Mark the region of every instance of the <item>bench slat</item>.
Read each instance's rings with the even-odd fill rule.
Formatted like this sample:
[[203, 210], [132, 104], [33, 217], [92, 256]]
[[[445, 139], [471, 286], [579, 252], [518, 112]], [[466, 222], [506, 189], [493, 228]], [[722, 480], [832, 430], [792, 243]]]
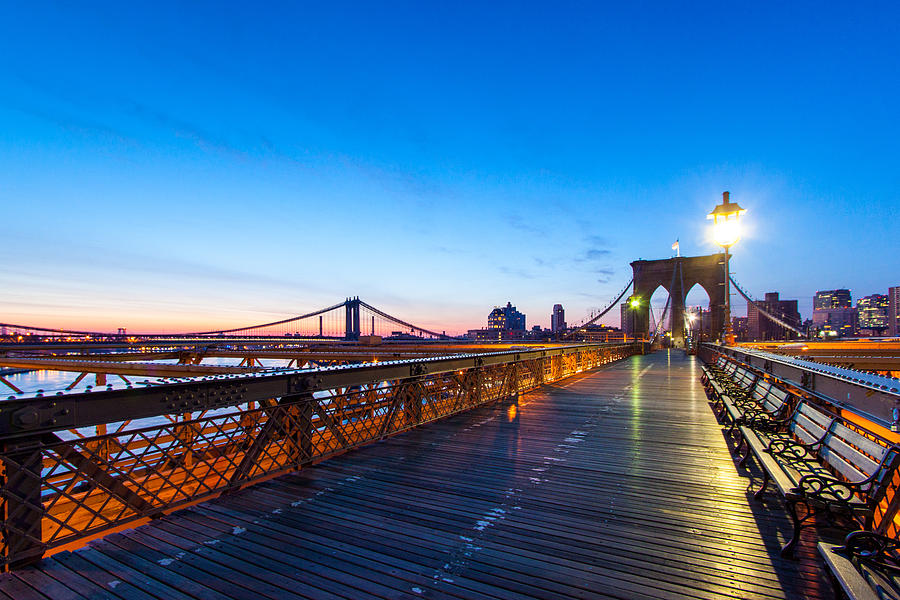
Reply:
[[790, 392], [773, 385], [771, 389], [771, 393], [782, 402], [788, 401], [787, 400], [790, 395]]
[[832, 572], [836, 577], [844, 592], [850, 598], [856, 600], [879, 600], [879, 596], [874, 591], [849, 559], [833, 552], [833, 548], [837, 545], [819, 542], [818, 547], [819, 552]]
[[[858, 482], [866, 479], [868, 475], [843, 457], [832, 447], [823, 445], [819, 452], [819, 456], [839, 472], [851, 482]], [[838, 442], [834, 442], [836, 446]]]
[[834, 417], [823, 412], [808, 402], [804, 402], [797, 407], [799, 411], [810, 419], [819, 424], [822, 429], [827, 429], [831, 424], [834, 418]]
[[863, 452], [873, 457], [879, 463], [887, 453], [888, 448], [864, 436], [841, 423], [836, 423], [834, 430], [837, 435], [848, 443], [858, 448]]
[[876, 472], [879, 466], [879, 461], [874, 460], [836, 436], [832, 435], [826, 441], [826, 445], [835, 453], [851, 464], [867, 478]]
[[809, 440], [803, 440], [807, 443], [817, 441], [823, 437], [827, 430], [827, 425], [823, 426], [809, 418], [806, 414], [795, 414], [792, 420], [791, 428], [794, 433], [798, 435], [804, 434], [812, 438]]
[[756, 384], [753, 391], [753, 395], [757, 400], [762, 401], [769, 397], [772, 384], [762, 379], [759, 379]]
[[751, 451], [759, 462], [763, 469], [769, 472], [772, 480], [778, 488], [781, 495], [785, 495], [794, 488], [797, 482], [796, 478], [791, 478], [786, 471], [784, 471], [775, 459], [765, 451], [766, 446], [755, 431], [746, 426], [741, 426], [740, 430]]

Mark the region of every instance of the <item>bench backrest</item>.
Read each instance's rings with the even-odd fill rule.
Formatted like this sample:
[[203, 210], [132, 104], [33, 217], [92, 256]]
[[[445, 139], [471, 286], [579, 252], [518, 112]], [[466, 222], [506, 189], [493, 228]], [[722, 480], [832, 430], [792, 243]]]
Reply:
[[716, 362], [716, 366], [720, 369], [724, 369], [727, 365], [729, 361], [728, 360], [725, 356], [725, 355], [720, 354]]
[[728, 362], [723, 368], [722, 370], [725, 375], [729, 377], [734, 374], [738, 367], [738, 364], [733, 362]]
[[816, 443], [823, 439], [829, 431], [836, 417], [825, 413], [806, 401], [800, 401], [791, 416], [789, 427], [792, 434], [805, 444], [811, 444]]
[[757, 377], [752, 371], [743, 367], [739, 367], [731, 377], [732, 381], [740, 387], [746, 390], [750, 390], [750, 389], [756, 381]]
[[870, 483], [863, 489], [870, 501], [878, 502], [883, 495], [897, 461], [897, 448], [884, 446], [848, 427], [842, 420], [838, 420], [832, 426], [826, 436], [822, 446], [818, 453], [819, 457], [849, 481], [856, 483], [871, 479]]
[[785, 390], [768, 381], [760, 378], [754, 387], [753, 392], [753, 397], [762, 408], [767, 412], [771, 414], [779, 413], [788, 404], [791, 394]]

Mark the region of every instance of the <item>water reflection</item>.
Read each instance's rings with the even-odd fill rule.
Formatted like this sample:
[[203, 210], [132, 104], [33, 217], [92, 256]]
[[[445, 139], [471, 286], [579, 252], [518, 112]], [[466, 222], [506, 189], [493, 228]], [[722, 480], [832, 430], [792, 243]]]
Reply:
[[[48, 370], [38, 370], [22, 373], [11, 374], [2, 376], [24, 393], [42, 390], [46, 392], [64, 390], [77, 379], [80, 373]], [[218, 366], [240, 366], [241, 359], [237, 357], [225, 357], [221, 358], [207, 358], [203, 360], [202, 365]], [[258, 359], [258, 363], [267, 368], [287, 367], [290, 359]], [[94, 375], [90, 374], [75, 385], [72, 390], [83, 391], [89, 387], [95, 387], [96, 383]], [[161, 378], [156, 378], [141, 376], [127, 376], [132, 381], [148, 381], [156, 383], [161, 382]], [[0, 381], [0, 398], [16, 393]], [[155, 364], [178, 364], [176, 359], [151, 361]], [[107, 375], [107, 383], [121, 381], [117, 375]], [[132, 362], [151, 362], [149, 361], [128, 361]]]

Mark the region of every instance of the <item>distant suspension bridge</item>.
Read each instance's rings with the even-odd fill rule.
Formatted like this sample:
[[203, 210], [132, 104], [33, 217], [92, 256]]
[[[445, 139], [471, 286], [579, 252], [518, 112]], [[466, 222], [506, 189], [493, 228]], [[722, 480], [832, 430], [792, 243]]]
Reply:
[[[227, 337], [291, 337], [356, 340], [365, 335], [390, 336], [412, 336], [422, 339], [444, 340], [453, 339], [444, 332], [437, 332], [411, 323], [391, 315], [356, 297], [352, 297], [334, 305], [304, 314], [276, 321], [234, 328], [194, 332], [134, 334], [138, 338], [204, 338]], [[31, 335], [49, 337], [107, 339], [126, 336], [123, 329], [118, 333], [65, 329], [5, 323], [0, 323], [7, 337], [14, 333], [23, 336]]]
[[[7, 323], [0, 323], [0, 337], [7, 339], [19, 336], [44, 338], [109, 340], [131, 338], [141, 339], [166, 338], [268, 338], [285, 337], [356, 341], [362, 336], [372, 336], [434, 340], [452, 340], [458, 338], [419, 326], [381, 310], [357, 297], [348, 297], [342, 302], [304, 314], [265, 323], [225, 329], [176, 333], [127, 333], [122, 329], [117, 333], [67, 329]], [[648, 301], [646, 309], [650, 320], [644, 329], [652, 341], [660, 336], [668, 320], [670, 330], [674, 328], [677, 308], [683, 306], [684, 297], [673, 304], [671, 290], [685, 290], [683, 270], [680, 258], [673, 263], [669, 294], [660, 318], [656, 319]], [[635, 278], [632, 277], [617, 296], [601, 309], [593, 312], [562, 336], [562, 340], [576, 340], [618, 305], [630, 290], [636, 294]], [[800, 324], [783, 315], [774, 314], [754, 299], [730, 276], [731, 285], [762, 315], [787, 330], [803, 337]], [[670, 261], [654, 261], [665, 264]]]

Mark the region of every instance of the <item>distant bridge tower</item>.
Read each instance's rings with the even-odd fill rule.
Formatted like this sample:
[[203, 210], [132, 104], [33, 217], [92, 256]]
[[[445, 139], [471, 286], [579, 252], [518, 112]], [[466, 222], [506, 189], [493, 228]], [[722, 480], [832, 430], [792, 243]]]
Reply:
[[710, 299], [711, 323], [711, 333], [713, 337], [720, 335], [724, 326], [725, 280], [725, 253], [692, 257], [676, 257], [658, 260], [640, 260], [632, 262], [634, 282], [634, 295], [642, 299], [635, 318], [635, 333], [649, 334], [649, 324], [650, 298], [660, 285], [669, 293], [670, 299], [669, 313], [672, 317], [672, 332], [673, 344], [677, 347], [683, 347], [685, 334], [684, 325], [685, 300], [687, 293], [695, 284], [699, 284], [707, 293]]
[[354, 298], [348, 298], [345, 302], [346, 325], [345, 326], [345, 340], [352, 341], [359, 340], [360, 334], [360, 306], [361, 302], [358, 296]]

